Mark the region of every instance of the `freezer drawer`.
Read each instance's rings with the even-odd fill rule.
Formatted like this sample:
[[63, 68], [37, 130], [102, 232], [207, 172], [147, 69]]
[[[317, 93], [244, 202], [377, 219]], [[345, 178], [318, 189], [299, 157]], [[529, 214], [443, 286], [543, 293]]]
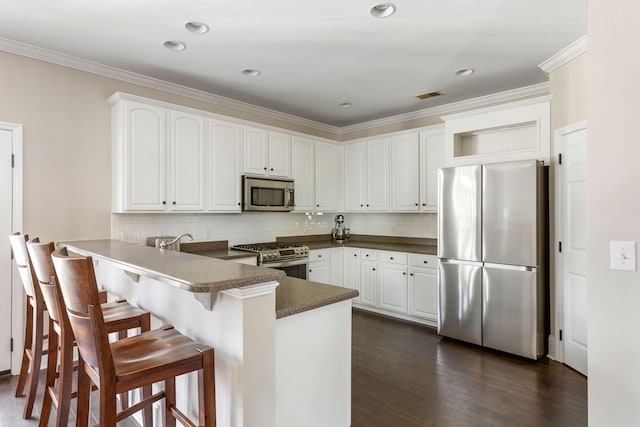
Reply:
[[482, 177], [482, 192], [483, 196], [482, 215], [482, 260], [486, 263], [491, 263], [530, 266], [539, 266], [538, 252], [539, 224], [539, 209], [540, 198], [545, 196], [541, 195], [538, 176], [543, 173], [541, 164], [537, 160], [489, 164], [483, 166]]
[[482, 268], [481, 263], [467, 263], [443, 260], [439, 260], [438, 313], [438, 334], [479, 345], [482, 344]]
[[538, 273], [535, 268], [492, 265], [485, 265], [483, 272], [483, 346], [534, 359], [539, 358], [543, 352], [544, 326], [538, 280]]
[[471, 261], [481, 261], [481, 183], [482, 169], [480, 165], [439, 169], [439, 203], [438, 222], [439, 230], [438, 257], [442, 258]]

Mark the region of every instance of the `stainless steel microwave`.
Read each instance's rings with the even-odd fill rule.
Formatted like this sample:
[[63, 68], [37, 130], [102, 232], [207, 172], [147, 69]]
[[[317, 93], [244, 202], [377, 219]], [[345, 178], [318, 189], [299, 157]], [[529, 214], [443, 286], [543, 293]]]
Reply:
[[250, 176], [243, 176], [243, 211], [287, 212], [293, 210], [295, 205], [294, 190], [294, 181], [289, 179], [274, 179]]

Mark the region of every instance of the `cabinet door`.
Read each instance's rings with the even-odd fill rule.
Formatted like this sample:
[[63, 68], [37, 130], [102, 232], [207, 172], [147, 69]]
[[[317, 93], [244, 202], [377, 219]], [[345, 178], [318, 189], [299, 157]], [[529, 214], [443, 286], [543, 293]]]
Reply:
[[345, 211], [366, 211], [365, 191], [366, 187], [366, 143], [357, 143], [348, 145], [344, 148], [345, 152]]
[[127, 101], [125, 105], [124, 146], [124, 211], [165, 211], [167, 202], [166, 191], [166, 130], [165, 123], [166, 109]]
[[208, 180], [209, 190], [208, 211], [223, 211], [240, 212], [241, 208], [241, 141], [242, 129], [240, 125], [209, 119], [208, 124]]
[[332, 144], [321, 142], [316, 142], [315, 159], [315, 171], [316, 177], [315, 181], [316, 195], [316, 210], [324, 212], [338, 211], [338, 198], [340, 178], [339, 179], [340, 169], [340, 160], [339, 156], [340, 150], [338, 146]]
[[389, 139], [388, 138], [377, 140], [367, 142], [367, 177], [366, 181], [367, 187], [367, 202], [366, 206], [368, 211], [389, 211]]
[[409, 315], [424, 318], [437, 323], [438, 298], [437, 293], [438, 284], [437, 277], [437, 269], [433, 268], [424, 268], [410, 267], [408, 287], [409, 294], [408, 299], [409, 303], [408, 312]]
[[205, 207], [205, 154], [204, 117], [176, 111], [169, 111], [170, 143], [170, 202], [169, 209], [173, 211], [202, 211]]
[[330, 250], [330, 284], [338, 286], [344, 286], [343, 278], [344, 274], [343, 270], [344, 262], [343, 252], [343, 248], [338, 248]]
[[380, 264], [381, 277], [380, 278], [380, 294], [379, 307], [388, 310], [401, 313], [407, 313], [407, 266], [388, 264]]
[[376, 307], [378, 300], [378, 278], [377, 263], [366, 261], [361, 261], [360, 266], [361, 266], [360, 283], [361, 288], [360, 299], [360, 304]]
[[438, 208], [438, 169], [444, 167], [445, 135], [443, 126], [436, 126], [432, 130], [421, 132], [420, 137], [420, 158], [421, 162], [420, 175], [420, 210], [430, 212], [437, 212]]
[[400, 135], [392, 138], [391, 147], [391, 187], [390, 194], [392, 211], [419, 211], [420, 197], [420, 149], [419, 135], [415, 133], [410, 134]]
[[245, 126], [243, 130], [243, 170], [245, 174], [262, 175], [268, 175], [268, 132], [263, 129], [254, 128]]
[[312, 281], [327, 284], [331, 284], [331, 276], [330, 265], [329, 261], [319, 261], [315, 262], [310, 262], [309, 265], [308, 275], [307, 276], [309, 281]]
[[314, 141], [295, 136], [292, 139], [292, 177], [295, 182], [295, 211], [310, 212], [314, 211], [314, 199], [315, 175], [314, 160], [315, 156], [314, 149]]
[[286, 134], [274, 132], [269, 132], [268, 157], [268, 175], [276, 177], [280, 177], [289, 178], [291, 175], [291, 136]]
[[[356, 249], [344, 248], [343, 255], [344, 260], [343, 263], [344, 265], [343, 286], [360, 292], [360, 250]], [[355, 302], [360, 302], [360, 296], [354, 299]]]

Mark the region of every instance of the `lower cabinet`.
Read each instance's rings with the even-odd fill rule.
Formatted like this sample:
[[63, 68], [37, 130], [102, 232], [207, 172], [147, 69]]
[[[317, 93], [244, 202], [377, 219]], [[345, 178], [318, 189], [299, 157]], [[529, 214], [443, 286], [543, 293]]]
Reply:
[[309, 281], [319, 282], [320, 283], [331, 284], [331, 275], [330, 264], [329, 259], [322, 261], [317, 261], [309, 262], [309, 266], [308, 273], [307, 277]]
[[375, 307], [377, 306], [378, 298], [377, 299], [378, 293], [378, 263], [371, 261], [361, 261], [360, 266], [360, 282], [361, 287], [360, 292], [360, 304]]
[[437, 323], [438, 297], [438, 281], [436, 268], [426, 268], [409, 266], [408, 291], [408, 315], [420, 317]]
[[[359, 292], [361, 291], [360, 280], [361, 271], [360, 266], [360, 249], [345, 248], [343, 254], [343, 278], [342, 282], [344, 287], [356, 290]], [[361, 303], [361, 297], [359, 296], [351, 300], [356, 303]]]
[[406, 314], [407, 312], [407, 265], [384, 264], [380, 264], [380, 278], [379, 307], [383, 309]]

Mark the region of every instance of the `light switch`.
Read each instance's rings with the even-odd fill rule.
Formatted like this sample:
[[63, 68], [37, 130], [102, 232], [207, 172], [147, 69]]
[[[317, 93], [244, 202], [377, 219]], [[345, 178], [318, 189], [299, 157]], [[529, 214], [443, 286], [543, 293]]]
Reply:
[[636, 241], [610, 241], [610, 269], [613, 270], [636, 271]]

